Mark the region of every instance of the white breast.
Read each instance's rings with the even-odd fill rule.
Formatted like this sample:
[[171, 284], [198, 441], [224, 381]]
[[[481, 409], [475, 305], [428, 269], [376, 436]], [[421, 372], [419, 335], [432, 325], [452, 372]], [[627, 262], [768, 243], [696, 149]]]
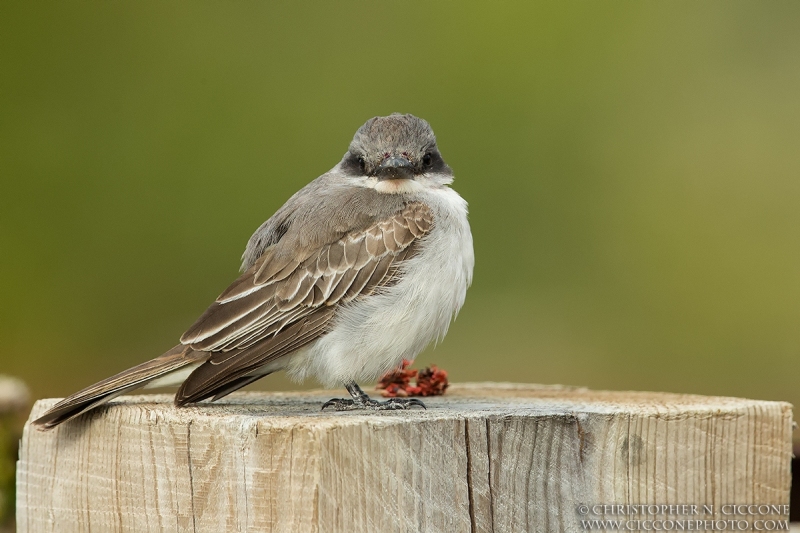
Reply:
[[434, 225], [417, 255], [403, 264], [401, 281], [381, 293], [354, 302], [338, 311], [330, 332], [318, 340], [281, 361], [292, 379], [301, 380], [313, 376], [325, 386], [337, 387], [347, 382], [373, 380], [388, 370], [399, 366], [403, 358], [413, 359], [432, 341], [441, 339], [445, 334], [453, 317], [463, 305], [467, 288], [471, 283], [474, 260], [472, 239], [468, 222], [466, 202], [452, 189], [445, 187], [428, 193], [422, 198], [434, 210]]

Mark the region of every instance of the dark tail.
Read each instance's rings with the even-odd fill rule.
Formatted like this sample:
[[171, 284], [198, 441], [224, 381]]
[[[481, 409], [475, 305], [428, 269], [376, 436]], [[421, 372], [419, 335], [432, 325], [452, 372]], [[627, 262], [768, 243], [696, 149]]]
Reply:
[[43, 429], [50, 429], [85, 412], [103, 404], [117, 396], [144, 386], [149, 382], [188, 365], [202, 362], [208, 357], [207, 353], [194, 351], [188, 346], [178, 345], [159, 357], [131, 368], [88, 387], [64, 399], [55, 405], [33, 423]]

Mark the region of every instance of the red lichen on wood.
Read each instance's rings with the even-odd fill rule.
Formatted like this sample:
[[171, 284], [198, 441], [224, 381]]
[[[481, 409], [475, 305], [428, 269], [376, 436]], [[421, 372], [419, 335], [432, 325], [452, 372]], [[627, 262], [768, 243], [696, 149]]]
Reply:
[[[404, 359], [400, 368], [388, 372], [382, 376], [376, 388], [381, 391], [381, 396], [388, 397], [431, 396], [444, 394], [449, 384], [446, 371], [438, 368], [435, 364], [420, 371], [409, 368], [412, 362]], [[411, 384], [412, 378], [416, 378], [416, 385]]]

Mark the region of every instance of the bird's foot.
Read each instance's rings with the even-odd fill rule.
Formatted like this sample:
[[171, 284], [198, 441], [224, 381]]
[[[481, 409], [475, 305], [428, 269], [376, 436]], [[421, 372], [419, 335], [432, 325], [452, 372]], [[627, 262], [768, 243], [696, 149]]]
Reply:
[[363, 392], [357, 384], [353, 382], [345, 385], [352, 398], [350, 399], [342, 399], [340, 398], [332, 399], [322, 405], [322, 410], [328, 407], [333, 407], [336, 411], [359, 410], [407, 410], [414, 406], [418, 406], [427, 409], [423, 402], [415, 398], [391, 398], [385, 401], [379, 401], [371, 399], [367, 394]]
[[427, 409], [423, 402], [415, 398], [391, 398], [385, 401], [378, 401], [367, 397], [366, 400], [343, 399], [339, 398], [332, 399], [322, 405], [322, 411], [328, 407], [332, 407], [337, 411], [360, 410], [407, 410], [414, 406], [418, 406]]

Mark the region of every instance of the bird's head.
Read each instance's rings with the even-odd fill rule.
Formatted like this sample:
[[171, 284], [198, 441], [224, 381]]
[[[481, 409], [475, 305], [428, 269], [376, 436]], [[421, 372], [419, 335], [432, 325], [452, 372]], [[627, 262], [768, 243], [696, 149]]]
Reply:
[[430, 126], [426, 121], [409, 114], [393, 114], [389, 116], [371, 118], [357, 131], [340, 165], [341, 170], [351, 179], [356, 181], [359, 185], [372, 188], [379, 192], [391, 194], [413, 193], [426, 188], [443, 186], [452, 182], [454, 174], [444, 161], [437, 147], [435, 136]]

